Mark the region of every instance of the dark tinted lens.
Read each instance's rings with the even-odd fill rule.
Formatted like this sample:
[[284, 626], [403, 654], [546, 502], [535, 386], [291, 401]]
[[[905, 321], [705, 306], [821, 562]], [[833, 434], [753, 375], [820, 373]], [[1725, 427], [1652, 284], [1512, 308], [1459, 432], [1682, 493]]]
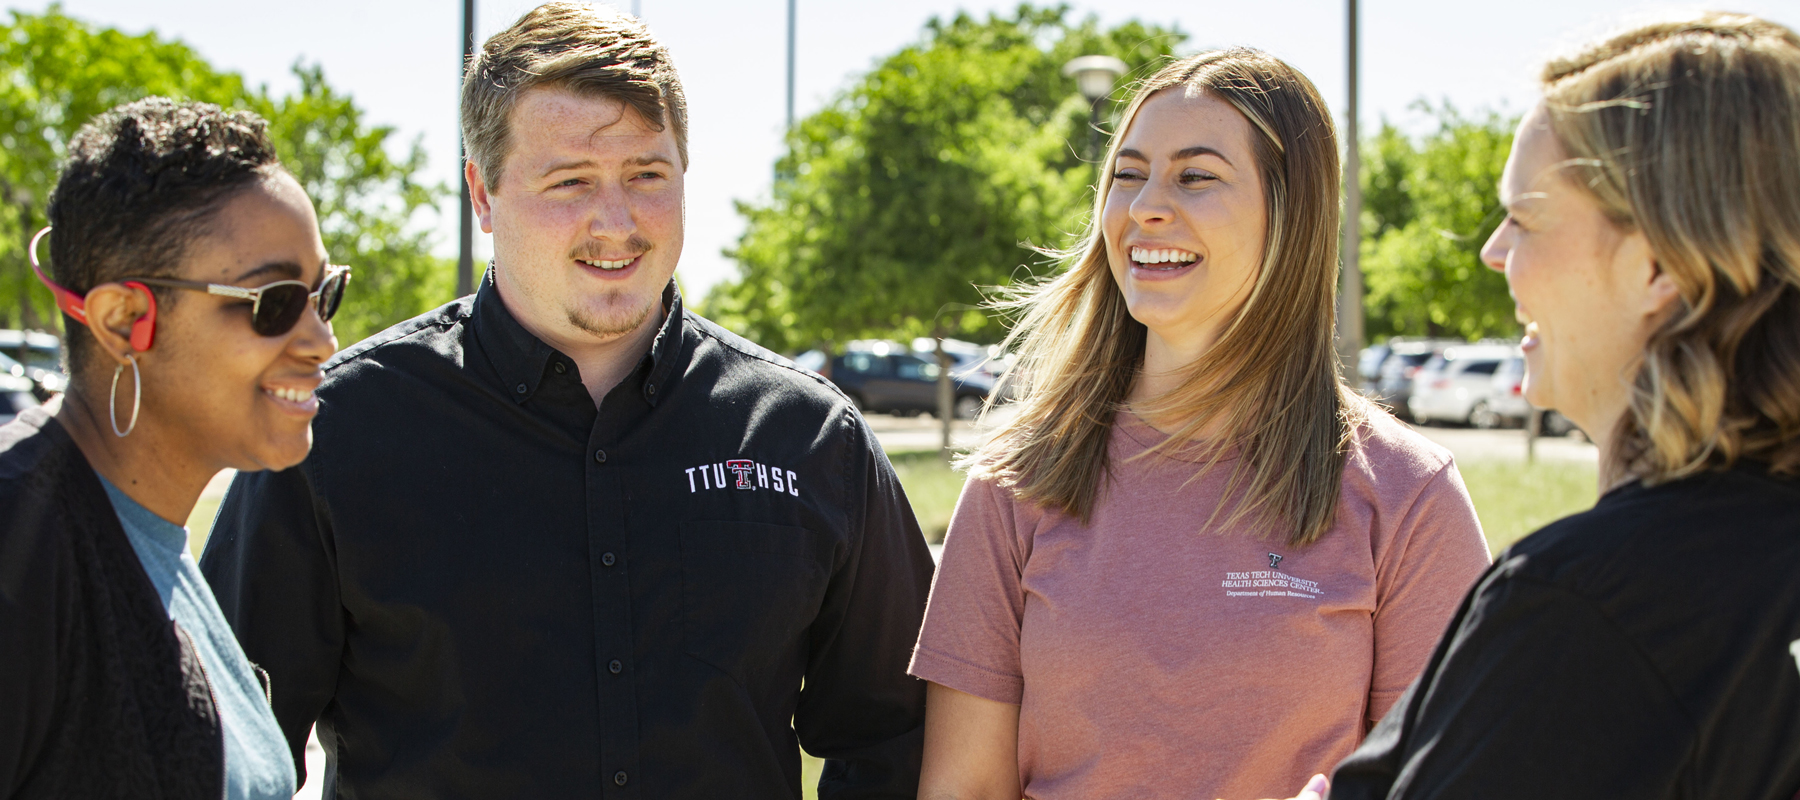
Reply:
[[342, 299], [349, 272], [345, 270], [339, 270], [321, 286], [318, 301], [319, 314], [322, 321], [330, 321], [337, 311]]
[[309, 293], [304, 286], [296, 283], [288, 283], [266, 288], [261, 295], [260, 303], [252, 320], [253, 331], [262, 336], [279, 336], [292, 329], [304, 311]]

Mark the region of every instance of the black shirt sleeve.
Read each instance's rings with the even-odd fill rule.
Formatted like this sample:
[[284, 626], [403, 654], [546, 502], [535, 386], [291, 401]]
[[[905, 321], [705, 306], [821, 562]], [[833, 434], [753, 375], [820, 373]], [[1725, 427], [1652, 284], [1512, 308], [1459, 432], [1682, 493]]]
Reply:
[[300, 468], [238, 474], [225, 498], [199, 564], [248, 659], [268, 672], [274, 713], [292, 752], [300, 782], [306, 779], [304, 752], [310, 729], [334, 693], [345, 635], [336, 570], [330, 546], [330, 524], [315, 495], [312, 477]]
[[823, 605], [812, 626], [806, 678], [793, 723], [803, 748], [826, 761], [818, 789], [819, 800], [916, 797], [923, 742], [924, 684], [906, 674], [912, 640], [921, 624], [933, 568], [932, 559], [893, 469], [860, 421], [854, 426], [864, 441], [862, 462], [852, 469], [861, 475], [861, 496], [853, 499], [860, 507], [851, 520], [862, 529], [852, 539], [851, 551], [832, 577]]
[[1692, 745], [1694, 727], [1651, 662], [1593, 602], [1556, 585], [1491, 572], [1461, 612], [1425, 671], [1355, 753], [1339, 765], [1332, 781], [1331, 800], [1374, 798], [1529, 798], [1533, 800], [1660, 797], [1677, 779]]

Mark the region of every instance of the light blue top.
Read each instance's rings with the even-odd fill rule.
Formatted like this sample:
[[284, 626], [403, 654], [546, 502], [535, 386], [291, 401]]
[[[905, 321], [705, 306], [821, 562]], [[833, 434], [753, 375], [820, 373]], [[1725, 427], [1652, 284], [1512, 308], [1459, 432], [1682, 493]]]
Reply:
[[296, 775], [291, 754], [259, 682], [197, 565], [187, 550], [187, 529], [157, 516], [101, 477], [128, 538], [169, 613], [191, 639], [212, 690], [223, 729], [227, 800], [289, 800], [296, 791]]

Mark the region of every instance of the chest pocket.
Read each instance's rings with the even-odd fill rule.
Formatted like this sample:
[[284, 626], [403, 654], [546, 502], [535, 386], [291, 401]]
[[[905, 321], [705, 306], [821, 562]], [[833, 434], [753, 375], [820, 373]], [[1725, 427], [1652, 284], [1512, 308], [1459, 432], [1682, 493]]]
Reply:
[[680, 532], [682, 576], [683, 633], [685, 652], [742, 679], [803, 646], [802, 638], [816, 616], [825, 592], [829, 570], [819, 537], [803, 528], [742, 521], [699, 521], [682, 523]]

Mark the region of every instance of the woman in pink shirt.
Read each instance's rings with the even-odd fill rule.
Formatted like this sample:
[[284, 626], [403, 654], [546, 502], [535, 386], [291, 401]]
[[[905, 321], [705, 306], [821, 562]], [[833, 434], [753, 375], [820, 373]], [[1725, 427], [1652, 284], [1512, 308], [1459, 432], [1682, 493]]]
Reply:
[[970, 459], [971, 475], [953, 520], [910, 672], [930, 682], [921, 798], [1265, 797], [1280, 794], [1347, 756], [1419, 672], [1460, 598], [1490, 558], [1451, 456], [1359, 399], [1339, 380], [1333, 334], [1339, 212], [1338, 146], [1331, 117], [1310, 81], [1286, 64], [1256, 50], [1236, 49], [1199, 55], [1172, 64], [1138, 88], [1110, 145], [1092, 227], [1061, 273], [1018, 299], [1023, 325], [1013, 334], [1033, 385], [1017, 416]]

